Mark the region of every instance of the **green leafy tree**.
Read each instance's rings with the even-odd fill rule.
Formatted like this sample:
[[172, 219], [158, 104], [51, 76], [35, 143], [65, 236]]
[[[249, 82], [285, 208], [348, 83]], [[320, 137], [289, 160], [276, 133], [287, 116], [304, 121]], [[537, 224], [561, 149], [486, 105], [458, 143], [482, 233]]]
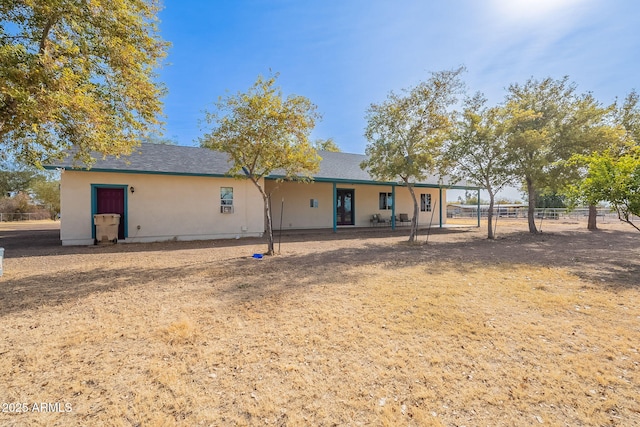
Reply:
[[617, 121], [626, 133], [626, 140], [631, 142], [637, 146], [640, 145], [640, 98], [638, 94], [634, 89], [627, 96], [619, 108], [617, 108], [616, 113]]
[[34, 201], [49, 212], [51, 219], [55, 219], [60, 210], [60, 182], [57, 180], [49, 180], [45, 177], [41, 177], [33, 182], [31, 186], [31, 190], [33, 195]]
[[[470, 205], [477, 205], [478, 203], [478, 197], [473, 195], [470, 195], [470, 193], [466, 192], [465, 198], [458, 196], [457, 200], [459, 204]], [[480, 203], [482, 204], [486, 204], [484, 200], [480, 199]]]
[[640, 216], [639, 210], [640, 204], [640, 100], [636, 91], [632, 89], [620, 106], [613, 107], [613, 116], [610, 134], [614, 135], [617, 140], [607, 149], [586, 154], [575, 154], [568, 162], [581, 172], [581, 179], [577, 180], [565, 191], [569, 198], [571, 205], [579, 203], [587, 203], [590, 207], [590, 220], [592, 207], [601, 202], [607, 202], [617, 211], [619, 219], [637, 228], [631, 219], [633, 215]]
[[609, 150], [603, 153], [595, 153], [589, 156], [577, 155], [571, 161], [584, 166], [587, 170], [585, 178], [572, 187], [569, 192], [574, 202], [581, 202], [593, 205], [603, 201], [609, 203], [616, 211], [620, 220], [629, 224], [640, 232], [640, 228], [633, 221], [633, 215], [640, 217], [640, 147], [634, 146], [626, 153], [618, 156]]
[[0, 197], [6, 197], [9, 193], [26, 192], [30, 187], [37, 175], [35, 171], [26, 169], [28, 170], [0, 170]]
[[566, 195], [550, 192], [544, 192], [537, 195], [536, 198], [536, 208], [566, 208]]
[[274, 86], [277, 75], [264, 79], [261, 75], [247, 92], [220, 98], [217, 103], [215, 111], [207, 111], [205, 121], [213, 126], [213, 130], [200, 139], [201, 146], [227, 153], [233, 165], [228, 174], [240, 179], [249, 179], [256, 187], [263, 198], [265, 225], [268, 242], [267, 255], [274, 255], [274, 243], [269, 199], [271, 195], [264, 188], [264, 178], [274, 172], [286, 179], [310, 179], [311, 175], [318, 170], [320, 158], [308, 139], [310, 133], [319, 117], [315, 106], [306, 97], [291, 95], [284, 99], [279, 88]]
[[[561, 160], [554, 163], [551, 168], [551, 175], [550, 186], [542, 194], [563, 197], [562, 192], [563, 188], [581, 179], [581, 170], [573, 166], [571, 162], [565, 161], [576, 154], [581, 155], [588, 155], [594, 152], [602, 152], [613, 147], [619, 147], [625, 141], [623, 128], [615, 123], [615, 104], [606, 107], [601, 105], [590, 93], [577, 97], [571, 105], [572, 109], [566, 121], [561, 128], [559, 143], [555, 150], [555, 156]], [[589, 205], [589, 213], [587, 228], [592, 231], [597, 229], [597, 205]]]
[[[480, 198], [480, 201], [478, 198], [477, 192], [474, 192], [466, 190], [465, 191], [464, 199], [462, 196], [458, 196], [457, 200], [460, 204], [471, 205], [477, 205], [479, 201], [480, 202], [480, 204], [488, 204], [488, 201], [484, 200], [485, 199]], [[445, 157], [443, 157], [444, 162], [449, 160]]]
[[129, 153], [139, 142], [139, 137], [157, 127], [162, 108], [160, 98], [165, 89], [155, 79], [154, 69], [165, 55], [168, 44], [159, 37], [157, 14], [160, 8], [160, 0], [96, 1], [56, 0], [8, 0], [0, 2], [0, 143], [2, 155], [11, 154], [25, 164], [40, 166], [46, 159], [62, 155], [63, 150], [74, 148], [75, 159], [90, 164], [92, 150], [109, 156]]
[[542, 191], [558, 192], [564, 185], [579, 178], [579, 171], [567, 160], [575, 154], [586, 154], [603, 149], [611, 144], [619, 141], [619, 133], [605, 121], [611, 108], [602, 107], [591, 94], [577, 94], [575, 85], [565, 77], [559, 80], [549, 78], [539, 81], [532, 78], [522, 85], [514, 84], [510, 86], [505, 105], [506, 114], [505, 121], [508, 137], [507, 149], [516, 174], [522, 181], [528, 197], [528, 218], [529, 232], [537, 233], [534, 215], [536, 204], [536, 196]]
[[489, 197], [488, 224], [488, 239], [494, 239], [493, 212], [496, 194], [514, 179], [514, 172], [507, 155], [507, 140], [505, 134], [502, 117], [502, 110], [496, 107], [492, 108], [486, 107], [486, 98], [479, 93], [466, 101], [464, 109], [451, 135], [451, 141], [446, 148], [444, 156], [445, 166], [449, 166], [449, 172], [454, 181], [465, 179], [474, 184], [487, 190]]
[[399, 180], [407, 187], [412, 197], [414, 208], [409, 242], [414, 242], [417, 234], [419, 207], [414, 188], [415, 183], [426, 178], [436, 170], [438, 158], [442, 147], [450, 132], [452, 125], [452, 115], [449, 109], [457, 100], [457, 96], [465, 88], [459, 77], [465, 68], [461, 67], [455, 70], [433, 72], [428, 80], [412, 88], [403, 90], [401, 94], [391, 92], [385, 101], [379, 104], [372, 104], [368, 109], [366, 115], [367, 122], [365, 136], [369, 142], [365, 151], [368, 158], [361, 163], [361, 168], [368, 170], [371, 175], [379, 180]]
[[318, 139], [314, 141], [313, 145], [316, 150], [321, 151], [337, 152], [341, 152], [341, 149], [339, 147], [332, 138], [327, 138], [329, 139]]

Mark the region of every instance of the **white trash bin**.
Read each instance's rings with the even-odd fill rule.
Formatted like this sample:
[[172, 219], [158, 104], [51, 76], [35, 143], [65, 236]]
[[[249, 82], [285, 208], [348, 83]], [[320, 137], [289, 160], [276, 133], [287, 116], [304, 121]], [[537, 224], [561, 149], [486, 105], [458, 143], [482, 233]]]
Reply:
[[94, 215], [94, 224], [96, 228], [96, 243], [117, 243], [118, 235], [118, 230], [120, 222], [120, 214], [113, 214], [110, 213], [106, 214], [98, 214]]

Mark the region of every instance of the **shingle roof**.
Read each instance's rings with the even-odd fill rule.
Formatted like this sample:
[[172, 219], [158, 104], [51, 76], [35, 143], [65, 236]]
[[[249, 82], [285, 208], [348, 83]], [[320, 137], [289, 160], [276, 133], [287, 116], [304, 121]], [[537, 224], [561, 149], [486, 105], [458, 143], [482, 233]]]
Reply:
[[[143, 143], [132, 151], [131, 155], [119, 157], [109, 156], [103, 159], [98, 153], [92, 156], [97, 159], [90, 169], [97, 171], [162, 173], [167, 174], [219, 175], [225, 175], [231, 166], [225, 153], [213, 151], [205, 148], [157, 144]], [[64, 160], [47, 165], [48, 168], [62, 168], [79, 170], [86, 169], [83, 165], [74, 165], [72, 156], [67, 156]]]
[[360, 163], [368, 158], [364, 155], [338, 152], [320, 151], [319, 154], [322, 159], [319, 172], [314, 175], [315, 178], [368, 181], [376, 180], [366, 171], [360, 168]]
[[[96, 154], [96, 161], [90, 170], [97, 171], [186, 175], [219, 176], [227, 174], [231, 167], [227, 154], [205, 148], [144, 143], [134, 149], [131, 155], [118, 158], [111, 156], [103, 158]], [[323, 151], [318, 152], [322, 158], [319, 172], [313, 175], [316, 180], [332, 180], [362, 182], [367, 181], [376, 181], [369, 173], [360, 168], [360, 163], [367, 158], [365, 155]], [[46, 169], [62, 168], [73, 170], [86, 170], [85, 167], [74, 165], [72, 156], [68, 156], [65, 160], [46, 165]], [[438, 177], [431, 177], [420, 184], [429, 185], [438, 185]], [[457, 185], [466, 185], [464, 182]], [[277, 177], [277, 172], [272, 175]]]

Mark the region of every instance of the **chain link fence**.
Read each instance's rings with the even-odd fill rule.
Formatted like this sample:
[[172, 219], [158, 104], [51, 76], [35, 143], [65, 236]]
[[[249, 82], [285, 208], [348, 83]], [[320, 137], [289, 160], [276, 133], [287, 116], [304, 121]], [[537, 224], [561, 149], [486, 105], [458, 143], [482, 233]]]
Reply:
[[[535, 218], [542, 219], [551, 219], [558, 220], [562, 219], [585, 220], [589, 217], [589, 208], [577, 208], [571, 211], [565, 208], [535, 208]], [[511, 208], [501, 207], [497, 205], [493, 210], [494, 218], [527, 218], [527, 208]], [[449, 218], [477, 218], [477, 208], [458, 208], [452, 209], [450, 207], [447, 214]], [[618, 220], [618, 213], [607, 208], [597, 208], [597, 215], [599, 220], [606, 219]], [[481, 206], [480, 211], [481, 218], [486, 218], [488, 215], [488, 209]], [[640, 221], [639, 217], [633, 216], [632, 221]]]
[[29, 213], [0, 213], [0, 222], [20, 221], [41, 220], [50, 219], [51, 217], [48, 211], [42, 211], [41, 212]]

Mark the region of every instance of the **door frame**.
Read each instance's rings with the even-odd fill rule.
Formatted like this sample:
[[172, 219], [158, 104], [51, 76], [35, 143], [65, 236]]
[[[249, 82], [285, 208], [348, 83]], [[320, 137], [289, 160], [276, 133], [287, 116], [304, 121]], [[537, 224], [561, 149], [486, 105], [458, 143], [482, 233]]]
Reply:
[[[355, 217], [355, 188], [336, 188], [335, 193], [334, 214], [336, 219], [334, 224], [337, 226], [353, 226], [356, 224]], [[339, 191], [351, 192], [352, 197], [351, 198], [351, 224], [338, 224], [339, 220], [337, 213], [338, 203], [338, 198], [339, 200], [338, 193]]]
[[108, 184], [91, 184], [91, 214], [90, 219], [91, 223], [92, 237], [95, 241], [96, 236], [96, 232], [94, 222], [94, 216], [97, 212], [98, 202], [97, 197], [97, 193], [99, 188], [117, 189], [123, 189], [124, 199], [124, 217], [123, 221], [124, 229], [124, 238], [126, 239], [128, 236], [128, 195], [129, 187], [128, 185]]

